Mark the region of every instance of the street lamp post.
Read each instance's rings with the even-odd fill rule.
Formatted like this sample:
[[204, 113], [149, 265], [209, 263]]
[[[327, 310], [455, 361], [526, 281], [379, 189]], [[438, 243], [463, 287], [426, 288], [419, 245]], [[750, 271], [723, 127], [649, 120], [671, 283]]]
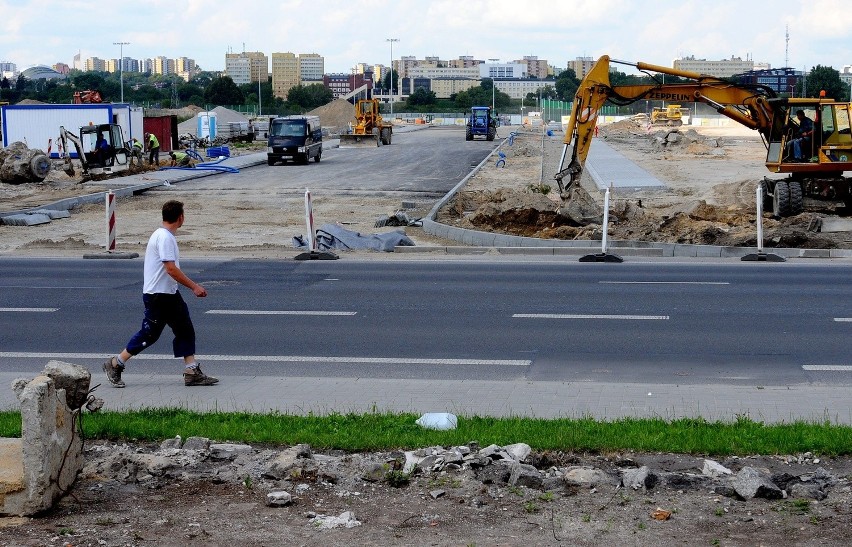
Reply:
[[393, 123], [393, 60], [393, 42], [399, 42], [400, 40], [396, 38], [389, 38], [385, 40], [390, 43], [390, 59], [389, 76], [390, 100], [390, 115], [391, 123]]
[[123, 45], [129, 45], [129, 42], [114, 42], [113, 45], [119, 45], [120, 49], [119, 70], [120, 74], [121, 102], [124, 103], [123, 90]]
[[[492, 77], [492, 113], [495, 109], [495, 96], [496, 78]], [[499, 62], [499, 59], [495, 58], [491, 59], [488, 60], [491, 62]], [[495, 73], [496, 75], [496, 71], [495, 69]]]

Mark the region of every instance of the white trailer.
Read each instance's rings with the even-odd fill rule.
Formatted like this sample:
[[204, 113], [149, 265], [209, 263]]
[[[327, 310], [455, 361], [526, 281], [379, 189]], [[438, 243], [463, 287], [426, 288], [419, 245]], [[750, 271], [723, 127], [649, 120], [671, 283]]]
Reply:
[[[13, 105], [2, 106], [2, 126], [0, 132], [4, 146], [20, 141], [26, 144], [28, 148], [42, 149], [52, 158], [59, 158], [58, 139], [60, 125], [76, 135], [82, 126], [110, 123], [121, 125], [124, 138], [130, 140], [132, 136], [144, 143], [143, 112], [142, 107], [133, 107], [128, 104], [106, 103], [97, 104], [59, 104]], [[77, 158], [76, 150], [68, 150], [72, 158]]]

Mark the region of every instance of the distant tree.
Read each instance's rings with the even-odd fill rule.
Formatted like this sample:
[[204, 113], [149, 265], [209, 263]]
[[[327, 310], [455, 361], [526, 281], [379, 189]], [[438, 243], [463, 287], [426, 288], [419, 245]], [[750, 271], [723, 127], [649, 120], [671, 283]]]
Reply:
[[22, 73], [17, 78], [15, 88], [18, 91], [23, 91], [27, 88], [29, 81]]
[[816, 65], [807, 76], [805, 83], [805, 97], [819, 97], [821, 91], [825, 91], [827, 97], [842, 101], [849, 100], [849, 85], [843, 83], [841, 79], [838, 71], [831, 67], [825, 67], [820, 65]]
[[392, 70], [389, 74], [388, 72], [383, 79], [380, 88], [386, 90], [390, 90], [391, 80], [393, 83], [393, 90], [398, 91], [399, 83], [399, 76], [396, 70]]
[[580, 83], [573, 69], [567, 69], [558, 75], [555, 82], [555, 88], [558, 99], [565, 101], [573, 101], [575, 95]]
[[76, 91], [89, 90], [94, 90], [99, 91], [103, 95], [103, 91], [105, 79], [101, 73], [97, 72], [81, 72], [71, 78], [72, 86]]
[[435, 93], [427, 90], [421, 87], [419, 87], [411, 94], [409, 96], [406, 100], [407, 105], [412, 106], [417, 106], [435, 104], [437, 99]]
[[214, 79], [204, 92], [204, 98], [207, 103], [218, 105], [240, 105], [244, 104], [244, 97], [242, 93], [231, 77], [227, 76], [223, 76]]
[[287, 98], [287, 102], [308, 111], [333, 101], [333, 95], [331, 91], [322, 84], [311, 84], [307, 86], [298, 85], [291, 88], [288, 93]]
[[11, 85], [7, 77], [4, 76], [0, 82], [0, 89], [10, 89]]

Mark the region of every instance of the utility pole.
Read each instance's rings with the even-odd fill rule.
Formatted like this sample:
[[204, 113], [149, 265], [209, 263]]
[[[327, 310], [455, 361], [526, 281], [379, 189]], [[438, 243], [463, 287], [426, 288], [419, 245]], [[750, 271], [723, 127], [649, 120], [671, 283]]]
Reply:
[[123, 103], [124, 102], [123, 91], [123, 45], [129, 45], [129, 42], [114, 42], [113, 45], [120, 45], [120, 54], [119, 65], [120, 79], [121, 97], [120, 101]]
[[389, 77], [390, 99], [390, 115], [391, 123], [393, 123], [393, 79], [393, 42], [399, 42], [400, 40], [396, 38], [389, 38], [385, 40], [390, 43], [390, 58]]
[[[495, 98], [496, 78], [494, 77], [491, 78], [492, 82], [492, 112], [494, 112], [495, 108]], [[493, 58], [488, 60], [491, 62], [499, 62], [499, 59], [495, 58]], [[497, 73], [496, 68], [494, 72], [495, 77]]]

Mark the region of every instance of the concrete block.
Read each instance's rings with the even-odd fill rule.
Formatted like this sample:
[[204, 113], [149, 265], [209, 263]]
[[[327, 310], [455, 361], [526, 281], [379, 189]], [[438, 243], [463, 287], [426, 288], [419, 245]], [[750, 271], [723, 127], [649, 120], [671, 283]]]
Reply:
[[0, 439], [0, 511], [0, 515], [30, 516], [49, 509], [72, 485], [83, 466], [82, 441], [76, 431], [77, 410], [72, 410], [66, 400], [66, 388], [71, 392], [72, 402], [82, 404], [89, 389], [90, 374], [81, 367], [52, 360], [42, 374], [31, 380], [21, 389], [19, 380], [12, 383], [20, 403], [22, 419], [22, 435], [20, 439]]

